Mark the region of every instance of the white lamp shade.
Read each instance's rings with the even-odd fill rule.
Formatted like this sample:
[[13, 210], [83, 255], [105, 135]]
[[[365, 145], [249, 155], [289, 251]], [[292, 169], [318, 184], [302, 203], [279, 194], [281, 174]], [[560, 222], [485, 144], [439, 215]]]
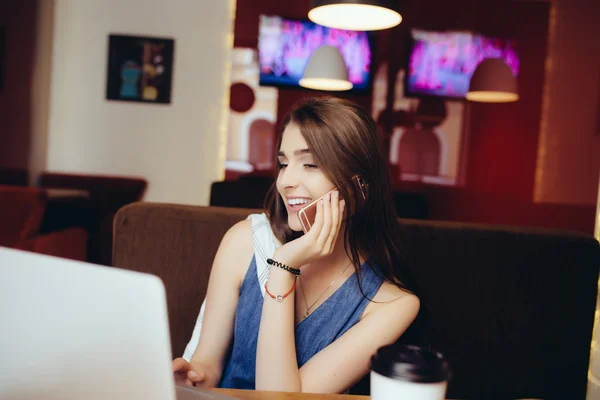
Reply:
[[313, 0], [311, 9], [308, 14], [309, 19], [319, 25], [340, 29], [362, 31], [369, 31], [387, 29], [397, 25], [401, 23], [402, 17], [396, 8], [396, 0]]
[[506, 102], [513, 102], [519, 100], [517, 80], [511, 69], [502, 59], [496, 58], [490, 58], [483, 61], [478, 65], [471, 78], [469, 90], [466, 96], [467, 100], [475, 102], [491, 102], [495, 103]]
[[311, 89], [333, 91], [343, 91], [351, 89], [353, 85], [348, 79], [348, 70], [340, 51], [335, 47], [326, 45], [317, 49], [310, 57], [304, 71], [303, 77], [299, 82], [300, 86]]

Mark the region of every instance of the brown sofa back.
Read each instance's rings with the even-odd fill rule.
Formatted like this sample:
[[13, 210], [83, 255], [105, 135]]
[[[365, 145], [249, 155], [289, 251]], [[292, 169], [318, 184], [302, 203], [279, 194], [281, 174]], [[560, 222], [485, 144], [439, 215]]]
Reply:
[[213, 259], [223, 236], [232, 225], [248, 216], [250, 210], [218, 207], [204, 208], [190, 206], [144, 203], [135, 203], [121, 209], [117, 214], [114, 221], [113, 265], [137, 271], [150, 273], [159, 276], [163, 281], [166, 288], [173, 356], [180, 356], [190, 338], [200, 307], [205, 295]]
[[[404, 231], [400, 240], [406, 249], [410, 266], [420, 286], [423, 313], [402, 340], [427, 345], [444, 352], [454, 372], [448, 391], [448, 398], [506, 399], [531, 397], [549, 399], [583, 399], [586, 388], [589, 353], [596, 300], [600, 251], [597, 241], [590, 237], [574, 233], [427, 221], [402, 220]], [[246, 217], [254, 210], [141, 203], [135, 203], [121, 209], [116, 216], [113, 265], [158, 275], [166, 286], [173, 355], [181, 355], [192, 331], [198, 311], [204, 296], [213, 258], [223, 235], [230, 226]]]

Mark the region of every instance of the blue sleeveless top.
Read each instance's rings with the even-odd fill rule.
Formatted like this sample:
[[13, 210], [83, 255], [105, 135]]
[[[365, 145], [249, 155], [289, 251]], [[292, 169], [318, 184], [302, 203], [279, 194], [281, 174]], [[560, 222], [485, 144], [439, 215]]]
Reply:
[[[351, 276], [323, 303], [295, 327], [295, 338], [298, 367], [302, 367], [308, 360], [338, 338], [359, 321], [366, 307], [377, 292], [383, 282], [370, 267], [363, 263], [361, 285], [366, 298], [361, 293], [355, 274]], [[255, 375], [257, 344], [263, 301], [263, 297], [258, 280], [255, 255], [253, 257], [240, 289], [240, 296], [236, 310], [232, 345], [226, 358], [223, 373], [219, 388], [255, 389]]]

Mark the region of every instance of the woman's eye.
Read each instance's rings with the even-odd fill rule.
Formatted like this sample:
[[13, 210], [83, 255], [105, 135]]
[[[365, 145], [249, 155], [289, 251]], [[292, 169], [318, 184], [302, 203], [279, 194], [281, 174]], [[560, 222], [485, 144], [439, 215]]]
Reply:
[[312, 169], [317, 169], [318, 167], [317, 165], [313, 164], [304, 164], [305, 167]]
[[280, 162], [279, 164], [279, 168], [281, 169], [286, 168], [288, 164], [285, 164]]

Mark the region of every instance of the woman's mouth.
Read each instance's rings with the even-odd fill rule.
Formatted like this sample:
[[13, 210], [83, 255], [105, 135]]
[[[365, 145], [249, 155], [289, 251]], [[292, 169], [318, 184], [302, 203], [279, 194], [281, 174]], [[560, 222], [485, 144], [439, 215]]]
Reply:
[[287, 198], [286, 201], [286, 205], [289, 213], [296, 213], [299, 211], [312, 201], [312, 199], [304, 197], [297, 197], [293, 198]]

